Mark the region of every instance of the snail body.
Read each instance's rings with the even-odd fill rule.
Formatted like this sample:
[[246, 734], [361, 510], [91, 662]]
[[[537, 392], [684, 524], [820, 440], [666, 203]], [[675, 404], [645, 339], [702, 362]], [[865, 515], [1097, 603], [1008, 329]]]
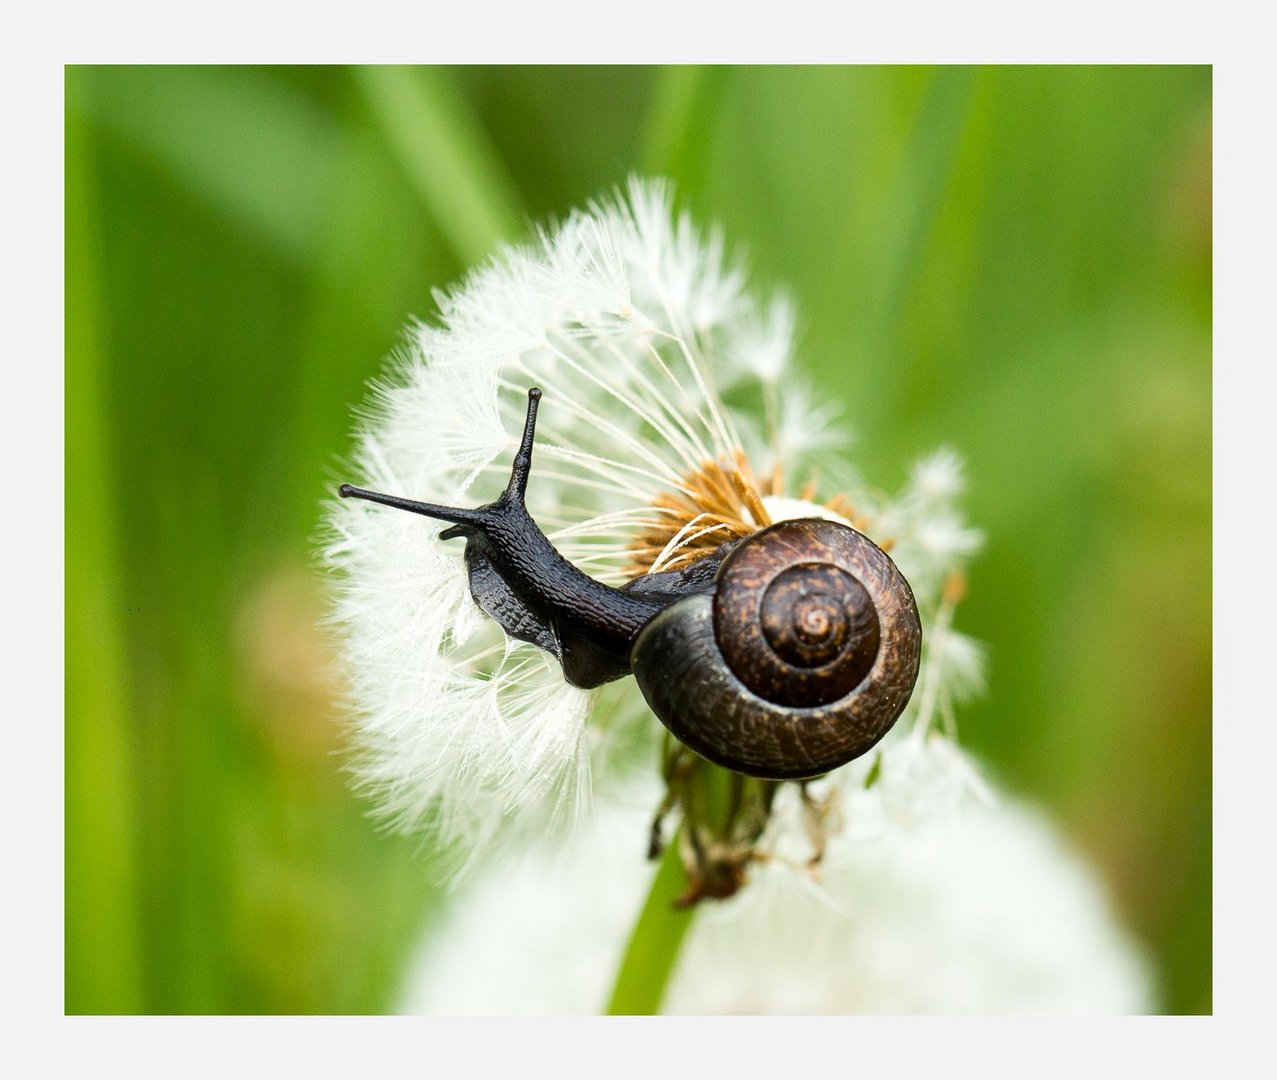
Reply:
[[632, 673], [653, 712], [677, 739], [710, 761], [741, 773], [772, 780], [809, 778], [838, 767], [870, 750], [905, 709], [918, 674], [922, 630], [911, 589], [887, 554], [856, 529], [817, 518], [784, 521], [724, 545], [682, 570], [648, 573], [617, 589], [589, 577], [559, 555], [524, 506], [540, 390], [532, 389], [521, 444], [506, 491], [494, 503], [472, 510], [418, 502], [343, 485], [339, 494], [380, 503], [452, 523], [440, 538], [464, 537], [472, 597], [511, 635], [555, 654], [569, 683], [588, 689]]

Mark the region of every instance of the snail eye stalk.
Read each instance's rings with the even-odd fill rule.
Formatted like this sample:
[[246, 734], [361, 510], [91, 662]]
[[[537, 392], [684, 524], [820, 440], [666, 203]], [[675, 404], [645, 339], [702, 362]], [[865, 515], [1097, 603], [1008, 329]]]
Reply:
[[516, 454], [506, 489], [495, 503], [475, 509], [458, 508], [414, 500], [373, 491], [349, 484], [342, 484], [337, 491], [340, 498], [355, 498], [445, 521], [461, 526], [461, 530], [446, 530], [441, 535], [444, 540], [463, 534], [466, 528], [480, 528], [493, 516], [490, 511], [497, 507], [514, 506], [523, 508], [530, 469], [538, 406], [543, 393], [538, 387], [531, 387], [528, 392], [528, 402], [520, 448]]

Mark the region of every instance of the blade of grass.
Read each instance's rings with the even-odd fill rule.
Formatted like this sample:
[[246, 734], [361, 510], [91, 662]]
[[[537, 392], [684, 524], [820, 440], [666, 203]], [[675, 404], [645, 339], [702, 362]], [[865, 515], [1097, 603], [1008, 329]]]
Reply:
[[142, 1007], [137, 908], [133, 761], [129, 741], [121, 597], [111, 459], [103, 410], [101, 319], [98, 295], [93, 171], [87, 134], [79, 110], [90, 90], [82, 70], [67, 68], [66, 215], [65, 657], [66, 669], [65, 774], [65, 1011], [72, 1014], [135, 1013]]
[[[935, 73], [914, 124], [913, 134], [882, 219], [887, 230], [881, 241], [882, 262], [877, 277], [882, 284], [876, 322], [870, 326], [872, 354], [885, 359], [892, 356], [901, 335], [909, 292], [920, 274], [924, 255], [954, 173], [954, 164], [971, 103], [974, 69], [963, 67], [942, 67]], [[898, 398], [906, 365], [884, 364], [886, 371], [897, 373], [883, 388]]]
[[460, 263], [465, 267], [489, 256], [500, 241], [516, 239], [524, 232], [524, 214], [514, 182], [463, 98], [456, 91], [447, 73], [439, 69], [390, 66], [368, 66], [355, 69], [355, 79], [377, 122]]
[[723, 65], [670, 65], [660, 69], [650, 108], [652, 118], [645, 137], [643, 160], [649, 173], [674, 177], [678, 180], [681, 191], [695, 196], [703, 189], [709, 158], [706, 151], [728, 83], [731, 68]]

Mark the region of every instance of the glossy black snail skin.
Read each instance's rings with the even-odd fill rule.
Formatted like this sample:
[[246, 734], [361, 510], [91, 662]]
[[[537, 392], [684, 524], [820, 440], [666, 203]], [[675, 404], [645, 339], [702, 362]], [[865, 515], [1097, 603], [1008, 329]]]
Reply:
[[787, 520], [726, 544], [686, 568], [642, 575], [618, 589], [591, 578], [562, 557], [529, 515], [525, 502], [540, 389], [529, 389], [525, 427], [507, 488], [496, 501], [473, 510], [413, 501], [342, 484], [339, 495], [368, 500], [451, 523], [440, 538], [462, 538], [474, 602], [514, 637], [534, 644], [558, 657], [568, 683], [588, 689], [632, 673], [653, 712], [680, 741], [717, 765], [766, 780], [805, 779], [828, 772], [867, 752], [886, 734], [907, 705], [918, 673], [922, 630], [911, 589], [886, 553], [853, 528], [821, 519]]

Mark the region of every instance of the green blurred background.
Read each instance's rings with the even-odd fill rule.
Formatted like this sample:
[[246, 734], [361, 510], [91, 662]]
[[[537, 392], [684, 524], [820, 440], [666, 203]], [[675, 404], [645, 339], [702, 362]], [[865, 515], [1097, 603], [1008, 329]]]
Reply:
[[496, 245], [642, 171], [673, 177], [683, 204], [747, 246], [756, 282], [790, 286], [802, 315], [801, 362], [851, 418], [856, 462], [879, 487], [894, 487], [918, 454], [949, 443], [969, 461], [969, 517], [988, 535], [957, 623], [989, 645], [990, 692], [960, 715], [961, 737], [1009, 788], [1046, 805], [1105, 878], [1121, 917], [1154, 955], [1165, 1012], [1211, 1011], [1211, 73], [1209, 68], [798, 68], [496, 67], [423, 69], [106, 67], [66, 71], [66, 331], [66, 1008], [68, 1012], [373, 1012], [391, 1009], [404, 962], [439, 898], [420, 842], [377, 834], [346, 785], [324, 637], [314, 628], [324, 603], [314, 552], [320, 504], [350, 443], [351, 411], [411, 316], [432, 314], [432, 295]]

